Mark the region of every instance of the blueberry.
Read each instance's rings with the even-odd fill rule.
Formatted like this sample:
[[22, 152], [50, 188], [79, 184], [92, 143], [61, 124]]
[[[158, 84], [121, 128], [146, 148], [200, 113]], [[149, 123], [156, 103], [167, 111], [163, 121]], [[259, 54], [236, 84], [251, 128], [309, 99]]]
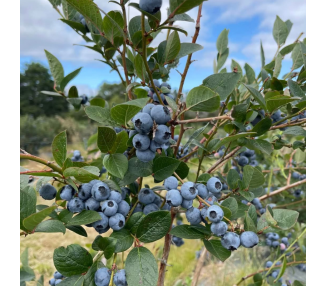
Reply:
[[213, 205], [209, 207], [207, 211], [207, 218], [212, 222], [219, 222], [223, 219], [224, 213], [222, 209], [218, 206], [217, 205]]
[[277, 248], [278, 247], [280, 243], [277, 241], [273, 241], [272, 243], [272, 247], [275, 248]]
[[149, 147], [151, 151], [155, 153], [157, 150], [158, 149], [162, 149], [162, 144], [160, 144], [153, 140], [151, 140], [150, 147]]
[[245, 156], [241, 156], [238, 161], [238, 164], [242, 167], [249, 164], [249, 159]]
[[152, 161], [155, 157], [155, 153], [150, 150], [140, 151], [141, 150], [136, 150], [136, 155], [139, 160], [143, 162], [147, 162]]
[[118, 271], [114, 275], [113, 281], [116, 286], [128, 286], [126, 279], [126, 274], [124, 269], [122, 269]]
[[110, 230], [110, 228], [109, 224], [106, 228], [102, 229], [96, 229], [96, 231], [100, 234], [106, 233], [106, 232]]
[[181, 206], [186, 209], [190, 209], [193, 205], [193, 200], [189, 200], [183, 199]]
[[110, 193], [109, 200], [113, 200], [114, 201], [118, 204], [122, 201], [122, 197], [120, 192], [116, 191], [111, 191]]
[[138, 150], [144, 151], [148, 149], [151, 143], [149, 137], [146, 135], [136, 134], [133, 138], [132, 143], [133, 141], [133, 146]]
[[218, 178], [214, 177], [210, 178], [207, 182], [207, 187], [208, 191], [212, 192], [214, 195], [220, 193], [222, 189], [223, 186], [221, 182]]
[[109, 220], [109, 224], [112, 229], [117, 231], [123, 228], [125, 224], [125, 218], [122, 214], [118, 213], [114, 214], [116, 215], [110, 217]]
[[135, 135], [139, 133], [135, 130], [130, 130], [129, 134], [129, 138], [131, 138]]
[[[159, 103], [159, 99], [157, 94], [155, 93], [153, 93], [153, 98], [154, 102], [155, 102]], [[164, 103], [165, 100], [165, 96], [162, 92], [160, 95], [160, 97]]]
[[142, 212], [142, 208], [141, 204], [137, 204], [137, 205], [133, 211], [132, 214], [139, 212]]
[[200, 224], [202, 220], [201, 219], [201, 213], [199, 209], [197, 208], [192, 207], [186, 211], [186, 217], [189, 223], [192, 225]]
[[181, 194], [183, 198], [187, 200], [191, 200], [195, 199], [198, 194], [198, 190], [195, 188], [195, 184], [192, 182], [185, 182], [181, 187]]
[[[84, 105], [88, 102], [88, 97], [85, 95], [81, 95], [82, 101], [81, 99], [81, 104]], [[86, 25], [86, 22], [85, 23]]]
[[172, 239], [173, 244], [174, 244], [178, 247], [179, 247], [184, 244], [184, 243], [183, 239], [175, 236], [173, 236]]
[[114, 215], [116, 214], [118, 210], [118, 206], [117, 202], [116, 202], [112, 200], [106, 200], [102, 202], [101, 203], [101, 207], [102, 211], [105, 215], [109, 217]]
[[78, 213], [85, 209], [85, 205], [83, 201], [80, 198], [76, 197], [74, 198], [68, 202], [67, 208], [70, 212], [74, 213]]
[[118, 205], [118, 211], [116, 211], [126, 217], [128, 214], [130, 210], [130, 206], [127, 202], [123, 200], [124, 201], [121, 201]]
[[155, 194], [151, 189], [147, 188], [142, 188], [139, 193], [138, 196], [139, 202], [145, 205], [149, 204], [154, 202], [155, 196]]
[[162, 208], [162, 210], [166, 210], [170, 211], [171, 210], [171, 206], [166, 203], [165, 203]]
[[267, 246], [272, 246], [272, 240], [270, 239], [266, 239], [266, 241], [265, 241]]
[[287, 237], [283, 237], [281, 240], [282, 243], [286, 245], [288, 245], [289, 242]]
[[211, 226], [211, 232], [217, 236], [219, 236], [219, 237], [224, 235], [227, 231], [228, 227], [226, 223], [223, 221], [221, 221], [217, 223], [212, 223]]
[[257, 167], [259, 165], [257, 161], [255, 160], [251, 160], [249, 164], [249, 165], [253, 167]]
[[53, 275], [55, 279], [62, 279], [64, 276], [60, 273], [57, 271], [55, 271], [54, 275]]
[[245, 156], [248, 158], [250, 158], [255, 155], [255, 151], [253, 150], [248, 149], [244, 151], [243, 154]]
[[171, 116], [168, 107], [160, 105], [156, 105], [156, 106], [152, 108], [151, 113], [152, 114], [150, 114], [153, 120], [158, 124], [166, 124], [167, 122], [171, 120]]
[[195, 186], [198, 191], [198, 195], [202, 198], [203, 198], [203, 199], [207, 197], [208, 193], [208, 191], [205, 185], [203, 184], [199, 184], [201, 183], [195, 185]]
[[[102, 181], [100, 180], [93, 180], [88, 183], [91, 184], [93, 186], [98, 183], [102, 183]], [[92, 193], [92, 195], [93, 195], [93, 194]]]
[[164, 180], [164, 184], [163, 184], [166, 189], [169, 190], [173, 189], [177, 189], [178, 185], [178, 180], [173, 176], [171, 176], [169, 177]]
[[217, 199], [216, 196], [215, 196], [211, 193], [209, 191], [209, 193], [205, 200], [209, 205], [213, 205], [216, 201], [217, 203]]
[[259, 211], [261, 215], [265, 213], [266, 211], [266, 209], [264, 208], [260, 208]]
[[169, 89], [170, 91], [171, 89], [171, 85], [170, 84], [166, 82], [162, 82], [160, 86], [160, 88], [165, 87]]
[[180, 193], [177, 189], [173, 189], [169, 191], [168, 191], [166, 195], [166, 203], [171, 206], [176, 207], [181, 205], [183, 199]]
[[97, 286], [108, 286], [110, 282], [111, 276], [111, 272], [108, 268], [104, 267], [103, 268], [99, 268], [95, 273], [94, 281], [96, 285]]
[[53, 186], [49, 184], [45, 184], [39, 189], [39, 193], [42, 198], [46, 200], [51, 200], [55, 198], [57, 193], [57, 190]]
[[[153, 82], [155, 86], [155, 87], [159, 88], [161, 85], [159, 80], [155, 79], [154, 78]], [[150, 82], [150, 87], [152, 90], [152, 86]], [[149, 2], [155, 2], [155, 0], [153, 1], [149, 1]], [[148, 1], [142, 1], [145, 2], [147, 2], [148, 4]], [[145, 10], [143, 8], [140, 9]]]
[[152, 128], [153, 124], [153, 121], [151, 117], [148, 113], [139, 113], [135, 115], [132, 121], [133, 121], [136, 131], [137, 131], [142, 134], [146, 134], [150, 132]]
[[276, 233], [272, 233], [271, 238], [273, 240], [278, 240], [279, 239], [279, 235]]
[[88, 210], [92, 210], [97, 211], [100, 207], [100, 202], [96, 200], [93, 197], [89, 198], [89, 199], [85, 201], [85, 209]]
[[129, 195], [130, 195], [130, 189], [126, 187], [122, 187], [121, 190], [121, 194], [122, 200], [125, 200], [126, 196]]
[[156, 142], [160, 144], [164, 144], [168, 142], [171, 136], [170, 128], [165, 125], [157, 125], [157, 127], [155, 131], [155, 137], [153, 138]]
[[162, 201], [160, 197], [156, 195], [155, 194], [155, 198], [153, 202], [153, 203], [160, 207], [162, 203]]
[[226, 234], [222, 237], [221, 242], [222, 246], [227, 249], [232, 251], [237, 249], [240, 245], [240, 240], [239, 235], [233, 232], [226, 232]]
[[273, 278], [277, 278], [278, 274], [278, 272], [277, 271], [273, 271], [271, 275]]
[[246, 200], [241, 200], [241, 203], [247, 205], [248, 203], [248, 201]]
[[273, 264], [273, 262], [271, 261], [267, 261], [265, 265], [265, 268], [270, 268]]
[[251, 248], [255, 246], [259, 243], [259, 239], [256, 233], [255, 233], [251, 231], [246, 231], [242, 233], [241, 232], [240, 239], [241, 245], [245, 247], [246, 248]]
[[54, 278], [53, 278], [49, 280], [49, 284], [52, 286], [56, 285], [55, 284], [56, 279]]
[[78, 150], [74, 150], [73, 153], [73, 158], [74, 156], [77, 160], [80, 156], [81, 158], [81, 152]]
[[303, 180], [306, 179], [306, 174], [302, 174], [301, 176], [300, 174], [299, 180]]
[[155, 105], [151, 103], [147, 103], [149, 104], [145, 105], [145, 107], [143, 108], [141, 112], [146, 113], [150, 115], [151, 115], [151, 111], [155, 106]]
[[102, 201], [108, 199], [110, 195], [110, 190], [106, 183], [100, 182], [102, 183], [98, 183], [93, 186], [91, 192], [94, 198], [98, 201]]
[[159, 206], [157, 204], [153, 203], [146, 205], [143, 210], [143, 213], [146, 215], [152, 212], [154, 212], [160, 210]]
[[293, 172], [292, 174], [292, 178], [298, 180], [300, 178], [300, 174], [296, 172]]
[[207, 208], [205, 207], [206, 208], [202, 208], [201, 211], [201, 217], [204, 219], [206, 219], [207, 215]]
[[101, 220], [99, 220], [95, 222], [92, 223], [92, 225], [95, 229], [96, 231], [100, 231], [107, 228], [109, 225], [109, 219], [103, 212], [99, 212], [97, 213], [101, 216]]
[[78, 197], [83, 200], [85, 201], [86, 200], [91, 197], [91, 193], [92, 185], [88, 183], [86, 183], [81, 185], [80, 185], [78, 189]]
[[57, 285], [63, 281], [62, 279], [58, 279], [55, 281], [55, 285]]

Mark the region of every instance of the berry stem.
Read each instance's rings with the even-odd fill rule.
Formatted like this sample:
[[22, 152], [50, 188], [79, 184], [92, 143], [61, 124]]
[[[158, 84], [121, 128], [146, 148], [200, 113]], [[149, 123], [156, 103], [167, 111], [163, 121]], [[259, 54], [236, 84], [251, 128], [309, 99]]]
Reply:
[[125, 222], [125, 225], [127, 223], [132, 214], [132, 213], [136, 207], [139, 201], [138, 199], [136, 202], [130, 211], [129, 210], [128, 216]]
[[174, 172], [174, 174], [179, 181], [183, 184], [184, 184], [184, 181], [180, 178], [176, 172]]
[[114, 253], [113, 261], [112, 265], [111, 274], [110, 282], [109, 286], [113, 286], [113, 276], [114, 278], [113, 272], [115, 268], [116, 264], [115, 266], [116, 263], [117, 253]]

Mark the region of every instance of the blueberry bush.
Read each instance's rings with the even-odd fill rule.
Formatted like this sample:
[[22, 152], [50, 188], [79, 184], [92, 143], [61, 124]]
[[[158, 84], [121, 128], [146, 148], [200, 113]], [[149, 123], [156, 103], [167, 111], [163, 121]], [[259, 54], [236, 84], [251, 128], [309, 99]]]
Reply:
[[[200, 265], [207, 252], [221, 261], [226, 261], [238, 248], [252, 248], [258, 245], [270, 248], [274, 255], [274, 261], [267, 261], [265, 267], [234, 282], [237, 286], [249, 278], [251, 285], [303, 285], [298, 281], [284, 281], [282, 277], [287, 267], [297, 266], [301, 271], [305, 271], [305, 216], [306, 77], [306, 39], [301, 40], [302, 34], [292, 43], [285, 44], [293, 23], [289, 20], [284, 21], [276, 16], [273, 31], [276, 52], [271, 62], [265, 63], [264, 49], [261, 43], [261, 67], [258, 75], [248, 63], [242, 67], [232, 59], [230, 72], [225, 66], [229, 53], [227, 29], [223, 30], [216, 40], [217, 56], [214, 62], [214, 73], [186, 93], [183, 89], [188, 70], [202, 46], [196, 43], [199, 32], [203, 0], [170, 0], [167, 15], [161, 10], [162, 0], [140, 0], [138, 5], [125, 0], [109, 1], [116, 4], [117, 10], [103, 11], [93, 0], [50, 0], [51, 5], [60, 15], [60, 19], [85, 40], [85, 47], [98, 53], [101, 61], [117, 73], [125, 87], [125, 102], [110, 106], [102, 97], [79, 96], [77, 86], [66, 88], [69, 82], [80, 73], [80, 68], [66, 75], [60, 62], [54, 55], [57, 51], [45, 51], [54, 82], [53, 90], [43, 91], [44, 96], [61, 96], [77, 110], [84, 109], [86, 115], [98, 124], [98, 130], [87, 142], [87, 156], [83, 158], [80, 151], [74, 150], [72, 159], [67, 156], [67, 134], [64, 130], [53, 139], [52, 147], [53, 161], [37, 157], [21, 149], [20, 159], [34, 161], [45, 166], [43, 170], [28, 170], [21, 168], [20, 201], [20, 227], [22, 236], [33, 235], [38, 232], [50, 233], [71, 231], [87, 238], [87, 228], [94, 228], [99, 234], [91, 244], [96, 254], [77, 244], [54, 249], [53, 260], [56, 271], [50, 281], [50, 285], [142, 286], [164, 285], [170, 252], [183, 245], [185, 240], [202, 240], [203, 246], [191, 285], [197, 285]], [[179, 60], [184, 57], [186, 61], [178, 90], [172, 91], [169, 81], [170, 70], [178, 68]], [[21, 285], [26, 285], [26, 281], [36, 281], [34, 272], [28, 265], [28, 255], [26, 250], [22, 255]], [[180, 33], [187, 34], [181, 27], [182, 21], [195, 22], [195, 30], [191, 42], [180, 42]], [[146, 243], [164, 240], [164, 248], [160, 257], [147, 248]], [[292, 68], [281, 76], [282, 61], [290, 53], [292, 60]], [[155, 48], [150, 44], [159, 33], [166, 33], [166, 39]], [[128, 20], [126, 11], [128, 5], [140, 14]], [[186, 12], [197, 8], [198, 16], [193, 20]], [[117, 266], [116, 257], [121, 255], [124, 267]], [[37, 204], [39, 194], [48, 204]], [[37, 280], [37, 285], [44, 285], [42, 277]], [[106, 266], [102, 261], [103, 256], [108, 260]]]

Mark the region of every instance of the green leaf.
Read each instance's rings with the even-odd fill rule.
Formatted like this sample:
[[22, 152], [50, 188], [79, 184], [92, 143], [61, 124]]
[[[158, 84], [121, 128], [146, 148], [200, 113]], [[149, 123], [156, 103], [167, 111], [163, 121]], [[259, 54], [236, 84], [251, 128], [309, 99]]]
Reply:
[[182, 179], [184, 179], [188, 176], [189, 170], [190, 170], [188, 166], [185, 162], [181, 161], [180, 162], [180, 163], [176, 170], [175, 169], [175, 173]]
[[33, 188], [32, 188], [28, 186], [22, 190], [20, 190], [20, 228], [23, 230], [28, 230], [24, 227], [23, 223], [23, 220], [36, 212], [36, 203], [37, 199], [36, 194]]
[[67, 136], [66, 131], [62, 131], [64, 132], [59, 133], [54, 139], [52, 143], [52, 152], [54, 159], [59, 166], [62, 167], [66, 158], [67, 148]]
[[253, 193], [247, 190], [238, 190], [239, 194], [246, 200], [248, 201], [252, 201], [254, 198], [254, 197]]
[[206, 124], [206, 125], [198, 129], [194, 132], [192, 134], [189, 138], [185, 145], [184, 145], [183, 149], [187, 148], [189, 146], [194, 142], [196, 138], [200, 136], [204, 131], [208, 125], [209, 123]]
[[224, 145], [231, 142], [243, 137], [255, 136], [255, 133], [253, 132], [242, 132], [244, 133], [239, 133], [235, 135], [233, 135], [226, 137], [219, 141], [216, 148], [218, 149]]
[[228, 48], [220, 55], [218, 52], [217, 57], [217, 65], [216, 69], [219, 70], [225, 63], [229, 55], [229, 48]]
[[240, 73], [240, 78], [242, 75], [242, 69], [239, 63], [232, 59], [231, 65], [231, 69], [233, 72], [236, 68], [237, 69], [237, 73]]
[[283, 57], [281, 53], [277, 53], [279, 54], [277, 55], [275, 61], [275, 65], [273, 73], [273, 77], [277, 78], [279, 75], [282, 67], [282, 63]]
[[148, 98], [142, 98], [133, 100], [114, 106], [111, 110], [111, 115], [114, 120], [119, 123], [125, 126], [127, 126], [128, 121], [133, 117], [145, 106], [148, 101]]
[[104, 108], [97, 106], [86, 106], [85, 108], [85, 112], [86, 114], [89, 118], [102, 124], [113, 126], [115, 125], [113, 120], [112, 120], [110, 115], [110, 111], [108, 108]]
[[239, 173], [235, 170], [234, 169], [230, 169], [227, 176], [227, 183], [230, 189], [234, 190], [235, 189], [238, 187], [238, 181], [241, 180]]
[[266, 117], [260, 121], [253, 127], [252, 132], [256, 132], [257, 137], [258, 136], [262, 135], [268, 131], [272, 125], [272, 120], [270, 118]]
[[190, 0], [192, 1], [184, 0], [170, 0], [170, 11], [174, 13], [175, 14], [181, 14], [186, 12], [201, 4], [204, 0]]
[[54, 96], [58, 96], [62, 97], [62, 95], [56, 92], [46, 91], [40, 91], [40, 93], [47, 95]]
[[128, 255], [125, 264], [125, 268], [128, 286], [152, 286], [157, 284], [158, 277], [158, 273], [157, 264], [156, 260], [152, 253], [146, 248], [141, 246], [142, 247], [137, 247], [131, 250]]
[[207, 87], [212, 90], [216, 92], [217, 92], [221, 99], [221, 100], [225, 100], [229, 94], [231, 94], [234, 89], [237, 85], [241, 77], [241, 73], [239, 72], [236, 73], [234, 72], [230, 73], [222, 73], [214, 74], [209, 76], [203, 80], [203, 86]]
[[50, 70], [54, 80], [56, 89], [57, 88], [60, 89], [60, 84], [62, 81], [64, 77], [64, 70], [62, 65], [58, 59], [56, 57], [46, 50], [45, 49], [45, 53], [49, 64]]
[[164, 61], [163, 62], [164, 64], [169, 62], [175, 59], [179, 53], [179, 52], [181, 48], [180, 39], [177, 31], [175, 31], [171, 33], [168, 38], [165, 49]]
[[289, 44], [291, 45], [286, 46], [280, 50], [280, 54], [283, 56], [287, 55], [288, 54], [293, 51], [294, 47], [295, 47], [296, 43], [292, 43], [294, 44]]
[[125, 131], [121, 131], [123, 132], [119, 132], [116, 136], [116, 138], [113, 145], [110, 150], [110, 152], [111, 154], [116, 153], [123, 153], [127, 148], [127, 144], [128, 138], [129, 140], [128, 133]]
[[127, 229], [122, 229], [119, 231], [114, 231], [110, 236], [111, 238], [115, 238], [116, 240], [115, 252], [117, 253], [126, 251], [128, 249], [131, 247], [134, 240], [130, 233]]
[[[85, 285], [84, 282], [85, 277], [82, 275], [73, 275], [75, 276], [67, 277], [60, 282], [61, 285], [59, 286], [81, 286]], [[89, 285], [91, 284], [86, 284]]]
[[66, 0], [69, 4], [84, 16], [86, 20], [90, 21], [96, 28], [99, 32], [103, 31], [102, 30], [102, 19], [101, 14], [97, 6], [93, 1], [87, 0]]
[[[141, 31], [141, 16], [134, 16], [129, 22], [128, 28], [129, 32], [130, 38], [133, 38], [133, 36], [136, 32]], [[151, 27], [150, 27], [147, 19], [145, 17], [145, 31], [148, 32], [150, 31]]]
[[145, 216], [142, 212], [139, 212], [132, 214], [130, 218], [127, 222], [125, 226], [126, 229], [130, 230], [131, 233], [135, 235], [137, 231], [139, 225], [144, 218]]
[[79, 226], [66, 226], [66, 228], [74, 232], [79, 235], [86, 237], [87, 237], [87, 233], [83, 227]]
[[52, 206], [44, 209], [36, 213], [34, 213], [27, 217], [23, 220], [23, 225], [27, 230], [31, 231], [40, 223], [55, 209], [56, 209], [56, 206]]
[[200, 111], [211, 112], [215, 111], [219, 108], [220, 104], [220, 98], [218, 94], [209, 88], [204, 86], [200, 86], [192, 89], [191, 89], [186, 98], [186, 100], [187, 108], [193, 111]]
[[98, 106], [104, 108], [106, 104], [106, 102], [103, 98], [99, 97], [95, 97], [90, 100], [90, 105], [94, 106]]
[[55, 248], [53, 256], [53, 260], [55, 268], [64, 276], [70, 276], [80, 274], [87, 272], [89, 267], [91, 266], [93, 262], [91, 254], [85, 249], [79, 245], [75, 244], [67, 245], [67, 248], [63, 247]]
[[285, 209], [274, 209], [273, 212], [273, 217], [276, 221], [277, 222], [277, 226], [283, 230], [285, 230], [289, 229], [294, 226], [298, 218], [299, 214], [299, 212], [291, 210]]
[[181, 238], [190, 239], [203, 239], [205, 238], [205, 234], [197, 230], [190, 225], [183, 224], [175, 227], [171, 229], [170, 234]]
[[160, 157], [156, 159], [155, 159], [153, 163], [153, 175], [156, 181], [161, 181], [172, 175], [174, 171], [179, 167], [180, 161], [176, 159], [168, 157]]
[[179, 59], [183, 57], [193, 53], [195, 52], [203, 49], [203, 46], [200, 45], [195, 43], [181, 43], [180, 48], [180, 50], [175, 59]]
[[57, 220], [46, 220], [48, 221], [44, 221], [37, 225], [35, 232], [39, 232], [54, 233], [60, 232], [64, 234], [65, 234], [66, 230], [66, 229], [62, 222], [61, 222]]
[[104, 17], [103, 22], [103, 30], [105, 34], [105, 36], [114, 46], [118, 47], [119, 45], [119, 39], [117, 43], [117, 38], [123, 38], [124, 34], [123, 30], [124, 22], [122, 14], [120, 11], [111, 11]]
[[165, 30], [166, 29], [176, 31], [181, 32], [187, 36], [188, 36], [188, 35], [187, 31], [184, 30], [180, 28], [173, 26], [162, 26], [158, 28], [157, 31]]
[[35, 276], [34, 272], [28, 272], [21, 269], [20, 272], [20, 279], [21, 283], [23, 281], [32, 281], [35, 277]]
[[59, 214], [58, 216], [59, 220], [66, 224], [67, 223], [70, 221], [73, 216], [73, 213], [66, 209], [63, 209]]
[[254, 98], [259, 104], [262, 107], [266, 110], [266, 105], [265, 100], [260, 92], [251, 86], [249, 85], [243, 84], [248, 90]]
[[159, 12], [155, 14], [154, 15], [141, 9], [140, 8], [138, 3], [131, 3], [128, 5], [138, 10], [139, 11], [143, 14], [147, 16], [148, 18], [149, 19], [156, 23], [159, 23], [160, 21], [160, 17], [158, 17]]
[[[171, 22], [179, 21], [194, 22], [195, 22], [193, 18], [191, 18], [188, 14], [184, 13], [180, 14], [178, 14], [174, 16], [171, 20]], [[169, 13], [170, 15], [170, 10]]]
[[266, 103], [268, 111], [271, 113], [272, 113], [276, 110], [280, 108], [280, 107], [285, 105], [289, 103], [297, 100], [299, 98], [294, 98], [289, 96], [279, 95], [274, 97], [273, 97], [267, 100], [267, 103]]
[[104, 166], [110, 174], [118, 178], [123, 179], [128, 169], [128, 160], [125, 155], [120, 153], [118, 153], [114, 154], [106, 155], [103, 160], [103, 164]]
[[237, 212], [238, 208], [238, 204], [236, 200], [237, 199], [232, 198], [228, 198], [224, 200], [221, 204], [223, 206], [227, 208], [231, 211], [231, 216], [235, 215]]
[[60, 19], [61, 21], [70, 26], [70, 27], [79, 31], [85, 35], [87, 32], [87, 31], [84, 25], [82, 24], [77, 22], [64, 19]]
[[283, 263], [279, 273], [276, 279], [274, 280], [279, 280], [283, 275], [285, 272], [287, 266], [286, 265], [287, 263], [286, 256], [284, 256], [283, 261]]
[[267, 141], [266, 140], [258, 139], [247, 139], [246, 142], [245, 146], [251, 150], [260, 151], [264, 154], [269, 156], [272, 153], [273, 149], [273, 145]]
[[266, 212], [262, 215], [258, 221], [257, 227], [258, 231], [263, 230], [264, 228], [264, 233], [268, 232], [270, 228], [265, 228], [268, 226], [275, 226], [277, 223], [275, 219], [273, 217], [269, 211], [269, 208], [266, 208]]
[[244, 220], [244, 230], [247, 231], [252, 231], [256, 233], [257, 231], [257, 229], [255, 223], [252, 219], [251, 216], [249, 216], [248, 212], [246, 212]]
[[101, 152], [104, 153], [108, 153], [109, 151], [113, 146], [115, 142], [116, 138], [116, 133], [114, 129], [107, 127], [98, 127], [98, 132], [97, 145]]
[[166, 211], [156, 211], [151, 213], [150, 213], [143, 218], [138, 227], [136, 235], [138, 239], [142, 242], [147, 243], [153, 242], [163, 237], [168, 233], [171, 223], [171, 216], [170, 212]]
[[[143, 82], [147, 82], [148, 80], [148, 76], [146, 70], [146, 69], [142, 56], [139, 54], [137, 54], [134, 59], [134, 65], [136, 73], [136, 74]], [[146, 95], [147, 97], [147, 94]]]
[[274, 39], [278, 45], [279, 46], [283, 45], [285, 42], [289, 32], [287, 26], [279, 17], [280, 16], [276, 16], [276, 19], [274, 23], [273, 30], [273, 35]]
[[290, 126], [292, 127], [288, 127], [283, 133], [283, 135], [290, 135], [297, 136], [301, 136], [305, 137], [306, 135], [306, 130], [299, 126]]
[[225, 29], [224, 29], [220, 34], [217, 39], [216, 45], [217, 51], [218, 49], [218, 54], [221, 56], [228, 48], [228, 38], [229, 30]]
[[67, 225], [84, 225], [88, 224], [101, 220], [101, 216], [98, 213], [98, 212], [90, 210], [85, 210], [78, 214], [68, 221]]
[[256, 227], [257, 223], [257, 214], [256, 209], [254, 205], [250, 205], [248, 211], [249, 212], [245, 212], [247, 216], [248, 213], [248, 215], [252, 220], [254, 223]]
[[263, 174], [257, 169], [251, 166], [248, 165], [243, 168], [243, 181], [245, 185], [246, 188], [256, 188], [264, 184], [265, 180]]
[[248, 104], [246, 103], [242, 103], [244, 104], [233, 105], [231, 113], [231, 115], [235, 120], [239, 122], [243, 122], [245, 121], [248, 107]]
[[[133, 183], [132, 182], [136, 179], [132, 179], [135, 177], [137, 178], [140, 177], [145, 177], [149, 176], [153, 173], [152, 168], [152, 162], [144, 162], [140, 161], [137, 157], [132, 157], [128, 162], [128, 169], [124, 179], [124, 183], [127, 184]], [[130, 177], [130, 181], [129, 179]]]
[[173, 111], [174, 112], [176, 112], [178, 108], [178, 107], [175, 101], [169, 97], [167, 96], [166, 95], [165, 100], [166, 100], [168, 104], [171, 108]]
[[76, 178], [79, 181], [83, 183], [87, 183], [92, 180], [97, 179], [98, 179], [98, 175], [95, 175], [83, 168], [74, 167], [70, 167], [70, 168], [65, 169], [63, 173], [65, 177], [69, 177], [72, 176]]
[[81, 105], [82, 98], [69, 98], [65, 99], [72, 105], [73, 105], [74, 108], [77, 112], [80, 109]]
[[303, 64], [305, 67], [306, 63], [306, 47], [303, 43], [299, 42], [300, 43], [297, 43], [293, 49], [291, 56], [293, 64], [292, 66], [292, 70], [294, 70], [301, 67]]
[[300, 282], [301, 281], [295, 280], [292, 285], [293, 286], [303, 286], [305, 285]]
[[249, 64], [245, 63], [244, 67], [245, 69], [248, 82], [248, 84], [251, 84], [255, 82], [255, 72], [251, 66]]
[[60, 84], [60, 87], [63, 92], [64, 89], [70, 81], [76, 77], [79, 73], [82, 68], [83, 67], [80, 67], [63, 78]]
[[262, 43], [262, 41], [260, 41], [260, 49], [261, 63], [262, 69], [265, 65], [265, 58], [264, 51]]
[[203, 240], [205, 246], [208, 251], [213, 255], [223, 262], [228, 258], [231, 256], [231, 251], [226, 249], [221, 245], [221, 241], [219, 240]]
[[299, 97], [303, 99], [307, 98], [305, 93], [301, 88], [298, 83], [290, 79], [288, 80], [288, 84], [290, 91], [291, 95], [296, 96], [294, 97]]

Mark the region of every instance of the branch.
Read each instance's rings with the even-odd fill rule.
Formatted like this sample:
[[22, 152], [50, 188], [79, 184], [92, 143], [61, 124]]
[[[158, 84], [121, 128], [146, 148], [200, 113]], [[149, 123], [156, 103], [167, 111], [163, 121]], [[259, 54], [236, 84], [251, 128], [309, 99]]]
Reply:
[[176, 124], [184, 124], [200, 122], [204, 122], [211, 121], [215, 120], [224, 119], [232, 120], [232, 117], [226, 115], [224, 116], [211, 117], [205, 118], [196, 118], [187, 120], [183, 120], [175, 121]]
[[[306, 167], [292, 167], [294, 168], [290, 167], [286, 167], [282, 170], [287, 170], [290, 169], [295, 170], [299, 170], [303, 169], [301, 170], [306, 170]], [[263, 170], [262, 173], [269, 173], [272, 171], [268, 170]], [[281, 170], [280, 168], [275, 168], [277, 169], [273, 169], [273, 172], [276, 172]]]
[[196, 265], [195, 272], [193, 277], [191, 286], [196, 286], [198, 282], [199, 277], [206, 258], [207, 250], [208, 249], [204, 248], [201, 253], [200, 256]]
[[48, 169], [48, 170], [33, 171], [26, 171], [20, 172], [20, 175], [25, 175], [23, 174], [29, 175], [31, 173], [39, 173], [50, 172], [54, 171], [52, 169]]
[[278, 194], [286, 190], [293, 188], [302, 184], [306, 183], [306, 179], [299, 181], [290, 185], [288, 185], [277, 190], [268, 194], [262, 196], [258, 199], [261, 201]]
[[285, 127], [300, 125], [306, 123], [306, 119], [300, 119], [302, 120], [298, 120], [298, 121], [293, 123], [293, 121], [291, 124], [291, 122], [275, 126], [273, 126], [268, 130], [272, 130], [279, 129]]
[[34, 156], [35, 155], [20, 154], [20, 159], [25, 159], [37, 162], [47, 166], [51, 168], [55, 171], [61, 174], [63, 174], [63, 172], [61, 168], [54, 164], [48, 161], [38, 157]]

